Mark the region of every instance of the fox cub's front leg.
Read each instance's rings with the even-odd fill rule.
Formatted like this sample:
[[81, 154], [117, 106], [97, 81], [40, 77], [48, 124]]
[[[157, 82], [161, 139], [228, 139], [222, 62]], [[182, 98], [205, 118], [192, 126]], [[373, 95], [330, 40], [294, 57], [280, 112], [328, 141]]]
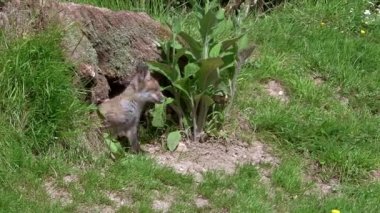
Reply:
[[131, 151], [134, 153], [140, 153], [141, 151], [140, 145], [138, 141], [138, 132], [137, 125], [132, 127], [127, 131], [127, 137], [131, 145]]

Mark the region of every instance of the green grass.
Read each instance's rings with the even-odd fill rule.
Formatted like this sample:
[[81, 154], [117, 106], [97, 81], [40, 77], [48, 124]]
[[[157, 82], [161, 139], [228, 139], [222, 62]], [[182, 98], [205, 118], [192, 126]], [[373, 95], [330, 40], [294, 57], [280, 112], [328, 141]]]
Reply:
[[[1, 121], [0, 136], [0, 181], [2, 193], [0, 200], [1, 206], [7, 209], [47, 209], [51, 204], [44, 202], [43, 193], [41, 189], [42, 177], [52, 172], [52, 168], [59, 167], [67, 161], [67, 157], [79, 156], [81, 131], [86, 129], [85, 124], [87, 120], [86, 115], [89, 107], [80, 101], [80, 94], [73, 84], [73, 72], [63, 58], [60, 48], [60, 33], [56, 30], [49, 30], [38, 35], [22, 39], [11, 40], [3, 36], [1, 40], [0, 73], [0, 115]], [[31, 201], [29, 196], [19, 196], [23, 190], [31, 194], [35, 192], [36, 199]], [[66, 151], [63, 147], [69, 147]]]
[[59, 46], [60, 36], [58, 32], [54, 31], [48, 31], [32, 38], [27, 38], [7, 43], [3, 40], [4, 51], [0, 59], [1, 68], [0, 75], [0, 106], [2, 114], [4, 114], [7, 125], [18, 132], [20, 137], [28, 138], [28, 141], [20, 142], [29, 147], [36, 153], [46, 152], [50, 145], [61, 143], [65, 143], [77, 135], [80, 130], [74, 131], [85, 124], [83, 118], [83, 112], [86, 112], [88, 107], [79, 100], [80, 95], [79, 91], [73, 87], [72, 83], [74, 75], [68, 64], [63, 61], [63, 57]]
[[301, 194], [303, 185], [302, 180], [303, 176], [302, 175], [302, 165], [300, 161], [301, 160], [290, 159], [292, 160], [284, 160], [280, 166], [279, 164], [279, 167], [275, 169], [272, 175], [272, 181], [274, 185], [282, 188], [287, 192], [291, 194]]
[[[252, 65], [246, 68], [241, 88], [251, 88], [257, 91], [255, 96], [247, 98], [247, 94], [241, 89], [241, 110], [251, 106], [256, 110], [255, 114], [250, 116], [251, 122], [256, 128], [258, 133], [269, 140], [274, 140], [286, 150], [293, 150], [301, 155], [308, 156], [331, 172], [321, 175], [338, 176], [341, 180], [358, 181], [369, 171], [379, 167], [380, 158], [377, 154], [380, 150], [379, 142], [380, 136], [378, 129], [380, 122], [378, 111], [380, 107], [380, 91], [378, 85], [380, 78], [379, 63], [376, 59], [380, 54], [380, 49], [376, 37], [380, 32], [378, 27], [368, 30], [368, 34], [362, 36], [359, 32], [362, 27], [360, 16], [366, 5], [365, 1], [358, 1], [342, 4], [337, 1], [322, 4], [305, 1], [301, 3], [291, 4], [252, 24], [251, 35], [260, 46], [260, 55]], [[290, 100], [288, 104], [282, 104], [277, 101], [267, 97], [258, 85], [268, 79], [275, 79], [282, 82], [289, 94]], [[327, 79], [322, 86], [315, 85], [312, 80], [314, 73]], [[346, 97], [349, 101], [348, 105], [342, 104], [337, 96]], [[324, 21], [327, 25], [321, 26], [320, 21]], [[348, 12], [353, 7], [353, 13]]]
[[169, 14], [175, 14], [180, 7], [182, 6], [174, 1], [158, 0], [136, 0], [132, 1], [128, 0], [114, 0], [110, 1], [96, 0], [75, 0], [71, 1], [65, 0], [60, 0], [63, 1], [73, 2], [87, 4], [108, 8], [114, 10], [126, 10], [138, 12], [145, 12], [154, 17], [163, 20], [169, 16]]
[[[0, 42], [0, 192], [0, 212], [69, 212], [94, 208], [99, 210], [114, 204], [106, 194], [111, 192], [128, 199], [128, 205], [121, 207], [120, 212], [153, 212], [151, 205], [156, 199], [171, 200], [170, 212], [329, 212], [333, 209], [339, 209], [343, 212], [380, 212], [380, 183], [369, 178], [370, 171], [379, 169], [380, 163], [380, 118], [379, 114], [380, 104], [380, 63], [378, 59], [380, 55], [380, 23], [376, 21], [368, 25], [364, 24], [362, 14], [368, 6], [367, 1], [343, 1], [335, 0], [319, 2], [305, 0], [290, 2], [261, 18], [249, 17], [242, 25], [248, 29], [248, 33], [258, 46], [257, 56], [242, 71], [235, 110], [246, 113], [257, 137], [274, 148], [281, 161], [273, 170], [269, 181], [263, 185], [260, 169], [270, 169], [265, 165], [253, 166], [249, 165], [241, 166], [232, 176], [218, 172], [206, 172], [203, 183], [196, 183], [192, 176], [179, 174], [168, 168], [160, 166], [147, 157], [130, 155], [116, 163], [102, 156], [95, 161], [82, 147], [83, 133], [87, 128], [89, 107], [81, 101], [81, 91], [73, 82], [73, 69], [63, 58], [60, 48], [61, 33], [54, 29], [14, 40], [1, 35]], [[161, 4], [150, 6], [140, 1], [111, 1], [77, 0], [117, 10], [129, 9], [145, 11], [162, 20], [174, 15]], [[290, 100], [286, 104], [266, 95], [263, 85], [268, 79], [274, 79], [283, 83]], [[57, 189], [71, 195], [72, 203], [65, 206], [51, 200], [44, 186], [48, 180], [52, 181]], [[327, 181], [333, 178], [340, 181], [336, 191], [324, 196], [311, 190], [315, 185], [315, 180]], [[201, 197], [209, 201], [209, 207], [196, 208], [194, 197]], [[187, 29], [195, 28], [193, 17], [190, 12], [182, 24]], [[316, 74], [327, 80], [321, 85], [315, 85], [311, 77]], [[70, 183], [63, 181], [66, 175], [74, 175], [77, 179]], [[341, 103], [337, 96], [348, 98], [348, 104]], [[224, 37], [231, 35], [230, 26], [226, 26]], [[366, 30], [364, 35], [359, 30]], [[315, 175], [310, 179], [307, 175]]]
[[264, 186], [260, 182], [260, 176], [255, 167], [246, 165], [239, 168], [235, 175], [231, 176], [226, 176], [216, 173], [209, 173], [207, 174], [204, 182], [200, 185], [199, 190], [202, 195], [210, 200], [215, 206], [213, 208], [223, 209], [227, 209], [233, 212], [272, 212], [271, 203], [269, 202], [269, 197], [268, 192]]

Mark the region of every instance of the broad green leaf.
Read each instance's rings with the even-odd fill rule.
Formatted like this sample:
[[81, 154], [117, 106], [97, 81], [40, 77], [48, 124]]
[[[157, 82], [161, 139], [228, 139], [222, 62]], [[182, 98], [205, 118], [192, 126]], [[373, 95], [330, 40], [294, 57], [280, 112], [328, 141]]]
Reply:
[[172, 82], [176, 81], [178, 78], [178, 71], [169, 65], [163, 63], [151, 61], [152, 62], [148, 62], [149, 67], [153, 70], [158, 72], [163, 75], [167, 78]]
[[198, 61], [199, 57], [198, 59], [191, 51], [187, 50], [186, 49], [185, 55], [188, 61], [190, 62], [194, 62]]
[[200, 28], [199, 30], [203, 41], [205, 41], [206, 37], [211, 34], [218, 21], [215, 13], [213, 10], [209, 10], [202, 18], [200, 21]]
[[223, 61], [220, 57], [215, 57], [217, 58], [212, 58], [204, 59], [200, 61], [201, 65], [199, 73], [199, 77], [198, 82], [199, 89], [204, 90], [210, 85], [219, 80], [218, 73], [218, 68], [222, 66], [224, 62]]
[[203, 101], [205, 105], [206, 106], [208, 107], [212, 105], [213, 103], [214, 105], [214, 100], [209, 96], [204, 94], [200, 94], [195, 96], [194, 95], [194, 100], [198, 102], [201, 101]]
[[179, 33], [180, 38], [182, 38], [183, 42], [185, 42], [186, 45], [184, 46], [197, 58], [201, 58], [202, 52], [202, 45], [188, 34], [182, 31], [182, 32]]
[[191, 100], [190, 91], [191, 89], [188, 84], [189, 82], [188, 83], [188, 78], [183, 78], [179, 80], [178, 80], [174, 82], [173, 81], [173, 86], [178, 89], [184, 94], [185, 94], [187, 99]]
[[169, 55], [170, 53], [169, 54], [170, 46], [170, 42], [160, 42], [160, 47], [163, 47], [161, 48], [164, 54], [165, 55]]
[[197, 64], [194, 63], [190, 63], [186, 65], [185, 68], [185, 78], [187, 78], [191, 76], [193, 76], [198, 72], [200, 68]]
[[179, 95], [180, 100], [175, 100], [178, 101], [177, 105], [184, 107], [182, 108], [184, 112], [189, 111], [191, 111], [192, 107], [192, 95], [190, 94], [194, 93], [194, 89], [195, 90], [193, 85], [191, 85], [192, 82], [187, 78], [183, 78], [173, 83], [174, 88], [178, 90], [179, 90]]
[[113, 143], [111, 138], [110, 138], [108, 134], [104, 134], [103, 137], [104, 137], [104, 141], [109, 149], [110, 149], [111, 152], [115, 152], [118, 150], [115, 150], [115, 147], [112, 147], [112, 143]]
[[175, 132], [171, 132], [168, 134], [167, 141], [167, 145], [170, 151], [174, 151], [178, 145], [181, 139], [181, 135], [179, 131], [173, 131]]
[[220, 95], [224, 95], [228, 94], [229, 90], [229, 86], [224, 82], [220, 82], [222, 83], [219, 83], [216, 89], [216, 93], [214, 94], [220, 93]]
[[112, 153], [117, 153], [118, 151], [118, 149], [115, 143], [111, 142], [109, 145], [111, 146], [109, 146]]
[[123, 153], [124, 152], [122, 147], [120, 143], [118, 142], [114, 142], [113, 144], [116, 148], [117, 151], [113, 153], [115, 154], [122, 155]]
[[105, 142], [107, 146], [110, 150], [112, 154], [116, 154], [121, 155], [123, 153], [123, 149], [120, 144], [120, 143], [111, 138], [109, 134], [108, 133], [104, 133], [103, 135], [104, 141]]
[[225, 51], [232, 46], [237, 45], [237, 42], [242, 36], [242, 35], [235, 38], [229, 39], [222, 42], [222, 46], [221, 50], [224, 51]]
[[[211, 0], [206, 0], [208, 1], [204, 1], [204, 5], [202, 9], [203, 13], [207, 13], [209, 10], [213, 10], [219, 6], [220, 6], [219, 1]], [[197, 1], [200, 2], [199, 0]], [[199, 3], [198, 4], [199, 6]]]
[[181, 49], [182, 47], [182, 46], [178, 41], [174, 41], [171, 43], [171, 47], [175, 49]]
[[232, 78], [235, 72], [236, 68], [234, 64], [230, 64], [227, 66], [225, 66], [219, 70], [219, 73], [222, 79], [225, 80]]
[[231, 55], [234, 57], [236, 56], [237, 48], [230, 48], [229, 50], [220, 52], [219, 57], [223, 58], [223, 57]]
[[149, 113], [151, 114], [153, 118], [152, 121], [152, 125], [155, 127], [160, 128], [164, 127], [164, 126], [166, 122], [166, 106], [174, 101], [173, 100], [172, 98], [166, 98], [164, 103], [160, 104], [155, 104], [155, 106], [153, 110]]
[[174, 57], [174, 63], [177, 63], [179, 59], [180, 58], [185, 55], [186, 51], [186, 49], [182, 48], [178, 49], [177, 49], [175, 54]]
[[221, 49], [222, 45], [222, 43], [220, 42], [218, 43], [211, 48], [209, 55], [209, 57], [213, 58], [214, 57], [218, 57], [220, 54]]
[[209, 108], [214, 102], [212, 98], [210, 96], [206, 95], [200, 95], [194, 98], [197, 100], [197, 105], [196, 103], [197, 109], [196, 121], [197, 125], [197, 132], [200, 133], [205, 125], [207, 116], [209, 109]]
[[181, 30], [181, 23], [180, 19], [174, 19], [173, 21], [173, 25], [172, 27], [173, 33], [178, 34]]
[[226, 71], [225, 70], [235, 66], [236, 59], [234, 54], [228, 54], [230, 55], [226, 55], [222, 57], [223, 62], [224, 62], [223, 66], [220, 70], [220, 72]]
[[249, 45], [249, 40], [247, 34], [245, 34], [238, 40], [237, 44], [239, 49], [247, 48]]
[[219, 20], [223, 20], [225, 18], [224, 13], [225, 15], [225, 10], [222, 8], [220, 8], [216, 14], [216, 18]]

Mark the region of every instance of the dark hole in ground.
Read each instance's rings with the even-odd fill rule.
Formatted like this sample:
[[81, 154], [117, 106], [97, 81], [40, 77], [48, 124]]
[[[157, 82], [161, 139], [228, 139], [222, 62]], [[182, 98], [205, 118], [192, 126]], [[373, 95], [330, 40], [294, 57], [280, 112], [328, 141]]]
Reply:
[[120, 94], [125, 90], [127, 85], [125, 83], [121, 78], [115, 77], [110, 77], [106, 76], [106, 78], [110, 88], [109, 93], [109, 98], [112, 98]]

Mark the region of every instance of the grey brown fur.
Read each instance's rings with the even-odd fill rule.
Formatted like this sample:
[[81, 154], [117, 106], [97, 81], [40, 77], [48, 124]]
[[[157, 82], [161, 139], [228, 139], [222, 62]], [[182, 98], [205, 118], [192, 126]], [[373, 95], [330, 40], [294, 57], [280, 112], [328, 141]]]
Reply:
[[139, 64], [137, 67], [137, 72], [136, 74], [126, 89], [119, 95], [111, 99], [105, 101], [99, 105], [99, 112], [104, 121], [104, 127], [113, 135], [119, 137], [127, 137], [131, 145], [132, 152], [140, 152], [140, 147], [137, 134], [141, 113], [146, 103], [158, 103], [163, 101], [164, 97], [161, 92], [159, 84], [150, 74], [147, 66], [143, 64]]

